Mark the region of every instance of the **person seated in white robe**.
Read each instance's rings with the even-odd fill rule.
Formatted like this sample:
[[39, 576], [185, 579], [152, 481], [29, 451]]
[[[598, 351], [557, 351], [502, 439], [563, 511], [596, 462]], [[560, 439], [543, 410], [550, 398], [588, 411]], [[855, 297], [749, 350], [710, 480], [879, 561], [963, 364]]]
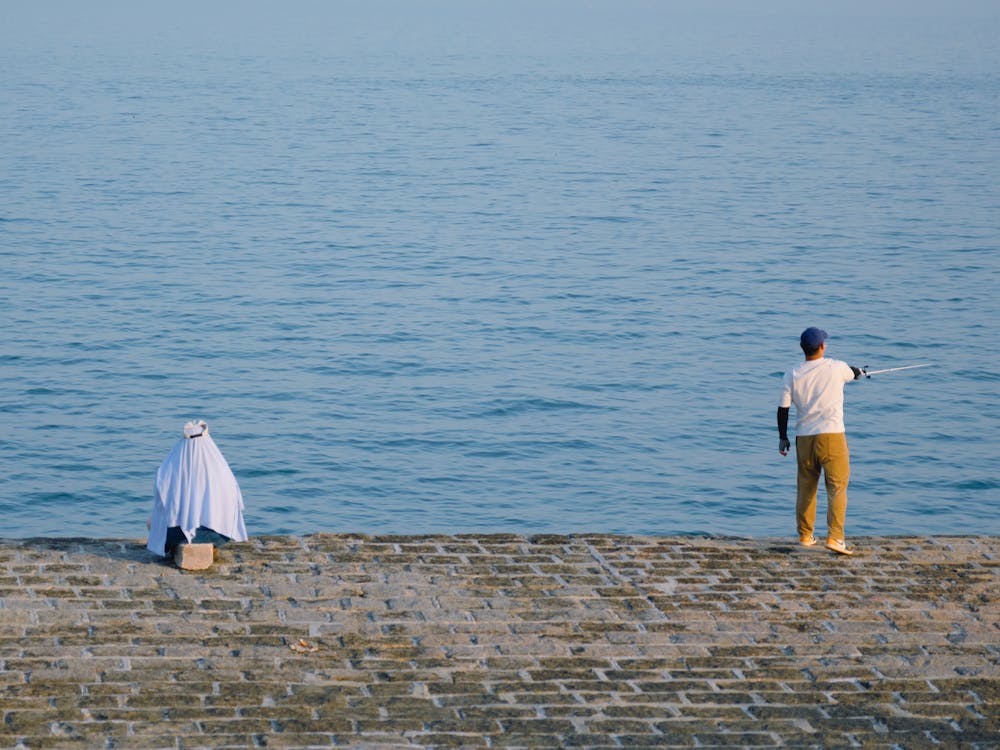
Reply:
[[185, 424], [183, 437], [176, 444], [158, 469], [155, 481], [153, 510], [149, 525], [148, 550], [165, 557], [173, 554], [178, 544], [210, 542], [217, 546], [231, 540], [246, 541], [247, 537], [243, 516], [244, 505], [240, 488], [228, 464], [211, 436], [205, 421], [192, 421]]

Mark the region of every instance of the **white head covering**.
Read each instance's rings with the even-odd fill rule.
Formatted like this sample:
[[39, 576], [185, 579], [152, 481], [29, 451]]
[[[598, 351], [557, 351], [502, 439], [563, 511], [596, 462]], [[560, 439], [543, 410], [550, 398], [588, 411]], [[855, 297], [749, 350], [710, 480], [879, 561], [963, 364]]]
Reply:
[[209, 433], [207, 424], [201, 420], [188, 422], [184, 427], [184, 437], [177, 442], [157, 471], [155, 483], [155, 496], [147, 548], [164, 557], [167, 528], [179, 527], [190, 542], [199, 526], [203, 526], [236, 541], [246, 541], [247, 535], [242, 514], [244, 506], [240, 488], [228, 464]]

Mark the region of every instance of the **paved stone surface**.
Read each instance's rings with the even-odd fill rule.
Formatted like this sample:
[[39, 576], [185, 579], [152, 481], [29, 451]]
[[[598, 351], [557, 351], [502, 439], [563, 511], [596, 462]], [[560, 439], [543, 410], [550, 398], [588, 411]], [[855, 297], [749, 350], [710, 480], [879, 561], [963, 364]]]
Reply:
[[618, 537], [605, 535], [384, 537], [319, 535], [304, 537], [262, 537], [224, 548], [210, 570], [186, 573], [148, 554], [138, 541], [0, 540], [0, 746], [36, 748], [357, 747], [633, 748], [638, 747], [999, 747], [1000, 737], [1000, 631], [997, 600], [1000, 539], [990, 537], [854, 539], [862, 551], [851, 559], [784, 540]]

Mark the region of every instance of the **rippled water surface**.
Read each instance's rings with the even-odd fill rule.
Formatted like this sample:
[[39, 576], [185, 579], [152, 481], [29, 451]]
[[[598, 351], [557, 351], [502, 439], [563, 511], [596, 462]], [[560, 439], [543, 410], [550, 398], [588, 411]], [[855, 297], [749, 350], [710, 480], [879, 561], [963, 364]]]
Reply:
[[997, 324], [1000, 144], [1000, 15], [989, 4], [961, 3], [945, 15], [889, 2], [871, 17], [860, 3], [818, 16], [791, 4], [700, 6], [638, 2], [293, 4], [289, 7], [102, 4], [4, 5], [0, 51], [0, 536], [64, 535], [141, 536], [151, 503], [153, 474], [190, 417], [205, 417], [244, 490], [250, 533], [470, 531], [793, 534], [794, 458], [778, 456], [774, 417], [781, 374], [798, 360], [797, 333], [810, 324], [830, 330], [829, 355], [876, 368], [932, 361], [937, 366], [848, 385], [847, 422], [853, 462], [848, 534], [1000, 533]]

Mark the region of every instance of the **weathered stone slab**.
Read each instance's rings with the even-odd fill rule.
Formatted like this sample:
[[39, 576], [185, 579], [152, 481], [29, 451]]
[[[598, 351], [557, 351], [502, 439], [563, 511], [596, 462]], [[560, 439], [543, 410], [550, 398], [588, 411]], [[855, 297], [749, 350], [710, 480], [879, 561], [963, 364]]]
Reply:
[[1000, 656], [997, 596], [1000, 540], [990, 537], [853, 539], [863, 552], [849, 559], [775, 539], [480, 535], [397, 537], [320, 534], [302, 537], [266, 536], [227, 546], [207, 569], [180, 571], [146, 552], [138, 540], [0, 540], [0, 747], [513, 747], [684, 747], [701, 745], [763, 747], [995, 747], [1000, 725]]

